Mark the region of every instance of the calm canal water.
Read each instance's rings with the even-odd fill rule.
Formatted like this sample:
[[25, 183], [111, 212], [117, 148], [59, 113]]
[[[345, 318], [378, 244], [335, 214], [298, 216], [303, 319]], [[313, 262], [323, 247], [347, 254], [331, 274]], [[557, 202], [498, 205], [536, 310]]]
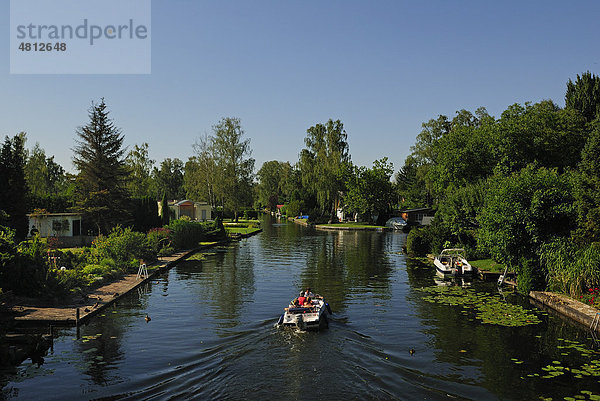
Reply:
[[[484, 323], [465, 314], [461, 307], [427, 302], [422, 287], [436, 286], [434, 268], [407, 260], [401, 251], [407, 235], [398, 233], [352, 232], [319, 232], [296, 225], [266, 221], [262, 234], [224, 248], [212, 250], [205, 260], [184, 262], [135, 292], [80, 329], [81, 338], [77, 340], [75, 329], [63, 329], [41, 368], [28, 361], [13, 371], [0, 373], [0, 399], [31, 400], [145, 399], [254, 400], [414, 400], [418, 399], [533, 400], [549, 396], [555, 400], [576, 395], [600, 394], [599, 378], [589, 374], [577, 375], [569, 369], [589, 365], [600, 357], [588, 332], [535, 309], [542, 323], [521, 327], [506, 327]], [[273, 327], [284, 307], [303, 288], [308, 286], [326, 297], [334, 313], [327, 330], [307, 333]], [[544, 366], [555, 364], [565, 374], [544, 378]], [[474, 282], [471, 287], [482, 292], [496, 292], [495, 286]], [[506, 301], [531, 308], [525, 299], [505, 294]], [[153, 319], [145, 322], [146, 313]]]

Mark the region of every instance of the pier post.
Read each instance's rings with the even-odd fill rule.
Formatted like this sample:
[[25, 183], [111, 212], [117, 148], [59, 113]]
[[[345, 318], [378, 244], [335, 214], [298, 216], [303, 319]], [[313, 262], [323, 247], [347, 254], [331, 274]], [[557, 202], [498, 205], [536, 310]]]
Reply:
[[52, 324], [49, 326], [50, 344], [51, 352], [54, 352], [53, 344], [54, 340], [54, 327]]

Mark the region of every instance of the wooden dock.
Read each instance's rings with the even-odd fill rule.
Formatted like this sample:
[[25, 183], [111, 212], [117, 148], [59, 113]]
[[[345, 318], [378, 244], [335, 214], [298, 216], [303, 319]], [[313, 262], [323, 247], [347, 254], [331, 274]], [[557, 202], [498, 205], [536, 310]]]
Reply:
[[92, 291], [82, 300], [62, 305], [41, 305], [40, 300], [32, 299], [17, 298], [12, 302], [6, 302], [3, 309], [7, 310], [8, 320], [13, 324], [19, 326], [27, 325], [36, 326], [74, 326], [82, 324], [115, 302], [122, 297], [159, 274], [174, 266], [180, 261], [194, 253], [215, 246], [227, 244], [230, 240], [224, 240], [217, 243], [179, 252], [165, 257], [161, 257], [157, 262], [147, 266], [148, 277], [140, 277], [136, 274], [127, 274], [120, 279], [107, 284]]
[[[498, 272], [494, 272], [483, 270], [477, 269], [477, 274], [479, 278], [483, 281], [489, 282], [490, 281], [498, 281], [499, 277], [504, 273]], [[510, 281], [515, 279], [516, 275], [514, 272], [508, 272], [505, 277], [505, 281], [506, 283], [507, 279]]]

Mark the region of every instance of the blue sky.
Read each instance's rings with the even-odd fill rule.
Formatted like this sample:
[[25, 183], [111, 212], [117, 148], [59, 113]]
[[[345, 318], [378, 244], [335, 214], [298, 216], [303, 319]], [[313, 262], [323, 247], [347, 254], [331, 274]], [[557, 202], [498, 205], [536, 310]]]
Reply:
[[347, 130], [352, 160], [358, 165], [367, 165], [386, 155], [399, 169], [424, 122], [441, 114], [452, 116], [459, 108], [473, 111], [482, 105], [497, 117], [509, 104], [552, 99], [562, 108], [567, 80], [587, 70], [599, 74], [600, 50], [598, 46], [600, 2], [504, 1], [283, 1], [240, 1], [152, 0], [152, 73], [148, 75], [10, 75], [9, 70], [9, 0], [1, 0], [0, 29], [6, 36], [0, 43], [0, 135], [5, 136], [27, 131], [29, 148], [37, 142], [65, 168], [73, 172], [71, 161], [76, 126], [85, 125], [91, 101], [104, 97], [116, 125], [122, 129], [127, 146], [149, 142], [151, 157], [158, 162], [169, 157], [185, 160], [193, 154], [192, 144], [224, 116], [238, 116], [251, 143], [257, 170], [267, 160], [297, 161], [308, 126], [340, 118]]

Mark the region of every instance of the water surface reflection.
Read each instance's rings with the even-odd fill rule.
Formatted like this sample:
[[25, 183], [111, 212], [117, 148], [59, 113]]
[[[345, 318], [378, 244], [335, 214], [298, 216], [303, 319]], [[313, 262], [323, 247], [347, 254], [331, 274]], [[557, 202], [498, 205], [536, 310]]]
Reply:
[[[556, 318], [541, 314], [542, 324], [513, 328], [482, 324], [459, 307], [425, 302], [418, 288], [436, 285], [432, 266], [408, 260], [400, 253], [406, 236], [398, 233], [316, 231], [293, 223], [266, 224], [260, 235], [208, 252], [204, 260], [183, 262], [139, 291], [131, 294], [82, 329], [78, 340], [73, 329], [64, 330], [42, 368], [26, 363], [15, 371], [2, 373], [0, 399], [279, 399], [304, 400], [317, 399], [537, 399], [540, 395], [560, 398], [597, 387], [597, 378], [575, 379], [569, 374], [547, 380], [526, 376], [557, 360], [565, 366], [578, 367], [585, 358], [570, 349], [568, 355], [560, 347], [566, 339], [591, 345], [584, 332]], [[274, 327], [283, 307], [306, 286], [324, 295], [335, 312], [328, 329], [314, 334]], [[472, 288], [493, 293], [494, 287], [474, 282]], [[507, 302], [529, 304], [515, 295], [505, 294]], [[149, 323], [144, 320], [146, 313], [153, 318]], [[599, 358], [591, 353], [587, 361]]]

